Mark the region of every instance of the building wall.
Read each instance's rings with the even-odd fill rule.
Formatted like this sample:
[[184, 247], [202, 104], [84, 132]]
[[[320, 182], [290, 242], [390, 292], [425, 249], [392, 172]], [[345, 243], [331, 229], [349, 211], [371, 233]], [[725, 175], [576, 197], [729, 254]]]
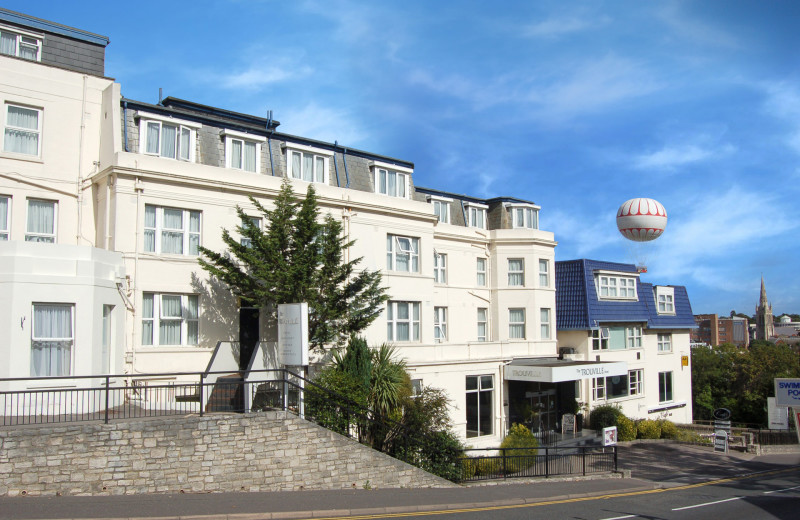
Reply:
[[365, 486], [395, 488], [453, 487], [453, 484], [295, 416], [281, 412], [265, 412], [259, 414], [176, 417], [119, 423], [9, 429], [0, 431], [0, 496], [79, 495], [109, 495], [193, 492], [283, 491], [361, 488]]

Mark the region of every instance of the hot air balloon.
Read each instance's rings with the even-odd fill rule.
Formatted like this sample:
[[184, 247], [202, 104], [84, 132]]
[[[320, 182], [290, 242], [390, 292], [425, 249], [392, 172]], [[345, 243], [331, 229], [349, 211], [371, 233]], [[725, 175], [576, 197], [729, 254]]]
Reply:
[[[616, 220], [619, 231], [626, 238], [634, 242], [650, 242], [661, 236], [667, 226], [667, 213], [663, 205], [654, 199], [646, 198], [634, 198], [623, 203], [618, 209]], [[644, 260], [644, 247], [635, 247], [638, 261], [638, 268], [640, 272], [647, 272]]]

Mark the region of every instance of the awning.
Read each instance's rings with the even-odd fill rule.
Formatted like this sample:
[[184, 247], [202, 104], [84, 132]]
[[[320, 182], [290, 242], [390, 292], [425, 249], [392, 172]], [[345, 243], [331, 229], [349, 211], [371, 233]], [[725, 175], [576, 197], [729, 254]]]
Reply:
[[550, 359], [516, 359], [505, 366], [504, 375], [504, 380], [517, 381], [544, 382], [553, 383], [622, 375], [628, 375], [627, 362], [598, 362]]

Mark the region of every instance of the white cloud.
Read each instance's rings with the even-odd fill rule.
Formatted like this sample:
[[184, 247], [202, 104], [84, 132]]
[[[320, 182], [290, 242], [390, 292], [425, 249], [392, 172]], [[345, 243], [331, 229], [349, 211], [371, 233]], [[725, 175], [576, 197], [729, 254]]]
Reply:
[[742, 46], [741, 42], [733, 35], [726, 32], [713, 25], [691, 18], [687, 15], [679, 11], [680, 2], [672, 2], [670, 3], [665, 3], [659, 13], [660, 19], [670, 26], [677, 35], [682, 39], [690, 40], [697, 43], [719, 47], [734, 49], [740, 49]]
[[287, 122], [280, 127], [281, 131], [291, 134], [329, 142], [337, 141], [342, 146], [355, 146], [365, 140], [368, 134], [367, 129], [362, 129], [360, 123], [353, 118], [350, 112], [344, 109], [321, 106], [314, 102], [310, 102], [304, 106], [291, 108], [281, 111], [281, 114], [276, 114], [276, 119]]
[[606, 24], [610, 21], [609, 17], [590, 18], [566, 17], [560, 18], [552, 18], [525, 26], [521, 29], [520, 34], [524, 37], [553, 39], [592, 28], [596, 28]]
[[249, 69], [224, 75], [218, 76], [218, 83], [221, 87], [231, 89], [238, 89], [257, 90], [272, 84], [310, 75], [312, 71], [310, 67], [305, 66], [301, 67], [284, 68], [274, 65], [253, 65]]
[[783, 82], [773, 82], [771, 83], [765, 83], [760, 85], [766, 96], [764, 104], [764, 110], [769, 114], [778, 119], [784, 120], [788, 126], [787, 133], [783, 140], [787, 147], [800, 154], [800, 87], [793, 83]]
[[695, 142], [669, 144], [656, 151], [644, 153], [634, 157], [632, 167], [639, 169], [649, 169], [672, 170], [678, 167], [709, 160], [733, 153], [737, 149], [728, 143], [717, 146], [707, 144], [708, 138], [701, 137]]

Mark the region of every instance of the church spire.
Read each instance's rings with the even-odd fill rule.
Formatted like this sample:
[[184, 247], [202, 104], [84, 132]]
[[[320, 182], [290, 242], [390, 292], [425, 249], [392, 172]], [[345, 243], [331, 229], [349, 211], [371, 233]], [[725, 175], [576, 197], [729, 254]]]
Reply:
[[761, 287], [759, 305], [762, 307], [766, 307], [768, 304], [766, 293], [765, 285], [763, 276], [762, 274], [761, 281]]

